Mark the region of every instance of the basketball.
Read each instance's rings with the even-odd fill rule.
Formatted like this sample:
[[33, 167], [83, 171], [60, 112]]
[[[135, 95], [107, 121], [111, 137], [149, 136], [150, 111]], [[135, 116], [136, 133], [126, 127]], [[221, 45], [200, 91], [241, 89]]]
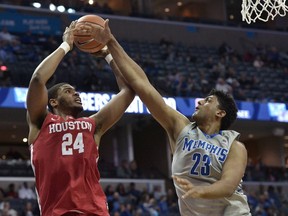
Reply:
[[[80, 35], [74, 34], [74, 43], [80, 50], [85, 52], [92, 53], [96, 52], [102, 49], [105, 45], [99, 43], [92, 38], [91, 35]], [[77, 23], [76, 26], [81, 24], [85, 22], [88, 23], [95, 24], [104, 27], [104, 19], [99, 16], [95, 15], [85, 15], [80, 18]]]

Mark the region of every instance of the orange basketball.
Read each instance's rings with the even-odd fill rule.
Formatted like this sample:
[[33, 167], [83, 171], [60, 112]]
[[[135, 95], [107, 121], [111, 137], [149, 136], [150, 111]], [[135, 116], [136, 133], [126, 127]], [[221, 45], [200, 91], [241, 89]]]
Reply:
[[[105, 45], [99, 43], [92, 38], [91, 35], [80, 35], [74, 34], [74, 43], [80, 50], [85, 52], [92, 53], [96, 52], [102, 49]], [[78, 25], [84, 22], [98, 25], [104, 27], [104, 19], [99, 16], [95, 15], [84, 15], [86, 16], [82, 16], [78, 21], [76, 25]]]

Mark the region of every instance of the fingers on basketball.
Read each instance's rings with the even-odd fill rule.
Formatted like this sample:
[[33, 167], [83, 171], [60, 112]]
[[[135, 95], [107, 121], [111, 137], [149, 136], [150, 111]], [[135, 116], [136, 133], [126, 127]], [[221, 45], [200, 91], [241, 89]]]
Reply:
[[91, 33], [92, 33], [93, 29], [92, 25], [96, 25], [100, 26], [104, 28], [104, 24], [105, 22], [103, 18], [99, 16], [95, 15], [86, 15], [82, 17], [77, 21], [76, 25], [76, 29], [77, 29], [74, 34], [74, 44], [82, 51], [90, 53], [94, 53], [97, 52], [102, 49], [105, 45], [98, 42], [94, 39]]

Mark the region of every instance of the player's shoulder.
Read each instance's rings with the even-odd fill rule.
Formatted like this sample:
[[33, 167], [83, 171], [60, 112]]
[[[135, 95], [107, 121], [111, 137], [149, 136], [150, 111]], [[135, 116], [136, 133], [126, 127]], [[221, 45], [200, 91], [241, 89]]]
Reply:
[[238, 150], [236, 151], [245, 151], [246, 152], [247, 151], [246, 148], [245, 144], [238, 140], [234, 140], [232, 144], [232, 146], [236, 149]]
[[233, 130], [227, 129], [229, 130], [221, 130], [221, 134], [223, 135], [227, 135], [235, 137], [237, 140], [239, 138], [240, 134], [240, 133], [234, 130]]

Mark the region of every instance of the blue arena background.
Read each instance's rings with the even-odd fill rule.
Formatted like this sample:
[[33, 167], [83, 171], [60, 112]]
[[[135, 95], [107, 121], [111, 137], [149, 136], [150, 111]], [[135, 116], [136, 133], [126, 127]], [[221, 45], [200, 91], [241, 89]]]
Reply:
[[[276, 103], [272, 102], [266, 103], [259, 103], [251, 102], [237, 101], [238, 110], [238, 118], [240, 119], [269, 121], [284, 122], [288, 122], [288, 104], [282, 103]], [[9, 88], [0, 88], [0, 108], [25, 108], [27, 89], [28, 88], [13, 87]], [[102, 93], [92, 92], [81, 92], [80, 95], [83, 103], [84, 111], [99, 111], [115, 94], [103, 92]], [[201, 98], [168, 97], [163, 97], [167, 104], [187, 116], [191, 115], [195, 109], [197, 102]], [[136, 97], [132, 103], [126, 111], [126, 113], [141, 114], [149, 114], [149, 111], [139, 98], [140, 97]]]

